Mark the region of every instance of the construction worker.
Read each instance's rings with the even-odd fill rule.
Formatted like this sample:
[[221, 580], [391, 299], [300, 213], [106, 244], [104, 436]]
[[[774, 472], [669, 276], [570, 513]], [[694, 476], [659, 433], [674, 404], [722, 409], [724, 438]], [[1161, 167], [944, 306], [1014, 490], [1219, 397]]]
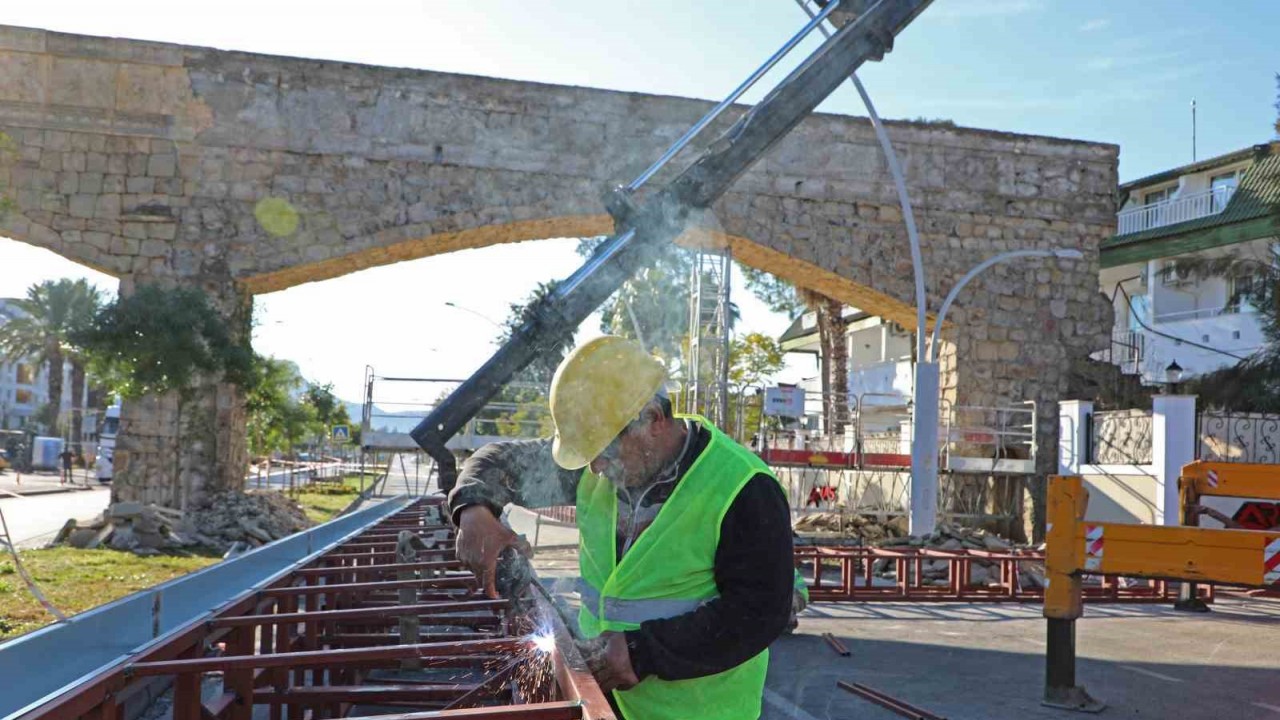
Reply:
[[556, 433], [552, 441], [512, 441], [487, 445], [467, 461], [449, 498], [449, 511], [458, 528], [457, 557], [477, 574], [489, 595], [495, 597], [494, 578], [499, 554], [521, 541], [497, 519], [506, 503], [537, 507], [576, 503], [580, 540], [580, 633], [590, 639], [588, 665], [620, 715], [628, 720], [759, 717], [768, 661], [767, 647], [786, 629], [792, 612], [795, 577], [789, 507], [780, 485], [760, 459], [700, 417], [674, 415], [664, 391], [665, 368], [633, 342], [617, 337], [600, 337], [577, 348], [558, 366], [549, 399]]

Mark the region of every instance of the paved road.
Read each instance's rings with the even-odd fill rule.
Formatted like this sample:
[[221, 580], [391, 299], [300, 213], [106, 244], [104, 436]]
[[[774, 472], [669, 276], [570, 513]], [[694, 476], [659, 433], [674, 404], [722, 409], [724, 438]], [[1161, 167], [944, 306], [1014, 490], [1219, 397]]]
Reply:
[[402, 453], [391, 457], [386, 478], [378, 490], [379, 495], [392, 495], [407, 494], [416, 496], [437, 493], [439, 490], [434, 472], [434, 463], [428, 456]]
[[108, 506], [111, 492], [107, 486], [71, 492], [37, 495], [19, 498], [9, 497], [0, 500], [0, 507], [13, 539], [19, 547], [39, 547], [51, 540], [67, 519], [90, 520]]
[[[1039, 705], [1043, 687], [1045, 622], [1039, 605], [869, 603], [855, 604], [817, 603], [802, 614], [799, 632], [772, 644], [763, 720], [797, 718], [890, 720], [898, 716], [836, 688], [836, 680], [857, 681], [953, 720], [1067, 720], [1075, 715]], [[1209, 615], [1187, 615], [1163, 606], [1089, 605], [1077, 626], [1078, 680], [1110, 707], [1103, 717], [1204, 719], [1229, 718], [1280, 718], [1280, 652], [1274, 640], [1280, 630], [1280, 601], [1221, 600]], [[852, 651], [851, 657], [838, 657], [821, 640], [822, 632], [832, 632]]]

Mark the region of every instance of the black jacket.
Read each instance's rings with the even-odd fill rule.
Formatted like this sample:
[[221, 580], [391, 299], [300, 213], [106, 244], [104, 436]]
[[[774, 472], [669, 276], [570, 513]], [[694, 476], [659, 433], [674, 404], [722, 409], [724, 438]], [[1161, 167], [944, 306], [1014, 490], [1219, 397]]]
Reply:
[[[791, 610], [794, 570], [790, 514], [786, 497], [775, 479], [759, 473], [744, 486], [723, 518], [713, 569], [720, 597], [687, 614], [643, 623], [638, 630], [626, 632], [633, 668], [641, 679], [651, 674], [665, 680], [689, 679], [718, 673], [737, 666], [764, 650], [786, 628]], [[551, 457], [549, 440], [497, 442], [482, 448], [466, 462], [448, 499], [453, 519], [463, 507], [480, 503], [499, 516], [507, 502], [530, 508], [576, 504], [576, 487], [582, 471], [566, 471], [555, 465]], [[639, 516], [651, 516], [656, 509], [650, 506], [664, 502], [710, 440], [710, 433], [695, 423], [690, 424], [695, 434], [677, 469], [676, 481], [657, 487], [644, 499]], [[629, 500], [620, 494], [620, 517]], [[625, 537], [617, 543], [621, 557]]]

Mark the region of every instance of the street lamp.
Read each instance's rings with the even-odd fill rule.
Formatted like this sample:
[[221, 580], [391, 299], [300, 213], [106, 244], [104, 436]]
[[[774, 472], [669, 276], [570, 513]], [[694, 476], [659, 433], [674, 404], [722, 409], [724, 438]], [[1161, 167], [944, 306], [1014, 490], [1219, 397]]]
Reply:
[[1174, 359], [1165, 369], [1165, 374], [1169, 394], [1177, 394], [1179, 382], [1182, 378], [1184, 370]]
[[[976, 276], [991, 266], [1014, 259], [1029, 257], [1072, 259], [1082, 259], [1084, 254], [1075, 249], [1054, 249], [1050, 250], [1021, 250], [1005, 252], [989, 258], [968, 271], [954, 286], [943, 301], [935, 320], [931, 341], [925, 354], [917, 358], [913, 404], [911, 468], [909, 531], [911, 535], [923, 535], [935, 531], [937, 516], [938, 472], [938, 436], [940, 393], [938, 356], [941, 330], [947, 312], [961, 290]], [[923, 334], [925, 330], [922, 324], [918, 331]]]
[[443, 304], [452, 308], [467, 312], [480, 318], [499, 329], [505, 331], [505, 327], [485, 315], [467, 307], [459, 305], [451, 301], [445, 301]]

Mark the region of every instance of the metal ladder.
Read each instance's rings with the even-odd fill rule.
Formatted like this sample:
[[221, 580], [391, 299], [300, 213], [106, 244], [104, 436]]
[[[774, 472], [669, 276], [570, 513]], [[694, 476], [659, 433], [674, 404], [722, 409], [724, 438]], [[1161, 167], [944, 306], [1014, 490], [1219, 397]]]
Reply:
[[727, 247], [720, 253], [700, 249], [695, 251], [691, 270], [688, 370], [689, 389], [685, 395], [685, 412], [702, 415], [721, 428], [725, 428], [729, 420], [729, 403], [728, 380], [730, 341], [730, 281], [731, 255]]

